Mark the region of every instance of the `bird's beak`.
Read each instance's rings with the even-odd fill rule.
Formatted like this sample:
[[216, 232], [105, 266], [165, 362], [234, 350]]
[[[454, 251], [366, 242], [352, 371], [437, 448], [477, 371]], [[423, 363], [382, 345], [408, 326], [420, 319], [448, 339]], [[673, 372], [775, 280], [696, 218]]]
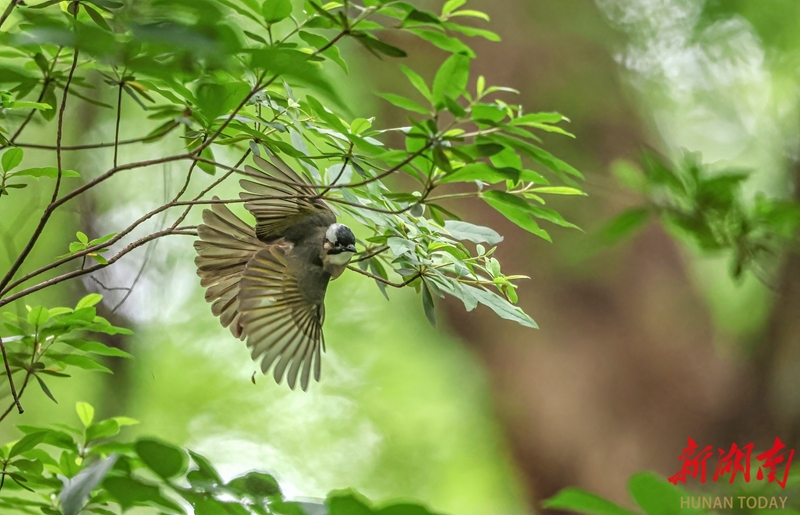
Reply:
[[344, 252], [349, 252], [356, 253], [356, 249], [355, 245], [351, 245], [353, 244], [346, 246]]

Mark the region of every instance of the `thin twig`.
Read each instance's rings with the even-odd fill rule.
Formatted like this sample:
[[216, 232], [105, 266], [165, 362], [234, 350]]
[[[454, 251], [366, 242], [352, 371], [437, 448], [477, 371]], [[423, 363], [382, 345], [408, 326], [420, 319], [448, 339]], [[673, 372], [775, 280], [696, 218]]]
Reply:
[[90, 279], [98, 285], [105, 291], [128, 291], [131, 289], [128, 287], [111, 287], [107, 286], [98, 279], [93, 276], [90, 276], [89, 279]]
[[348, 265], [347, 268], [362, 275], [369, 277], [384, 284], [397, 288], [401, 288], [409, 284], [419, 277], [422, 276], [422, 272], [417, 272], [401, 283], [395, 283], [376, 275], [370, 273], [360, 269], [351, 265]]
[[2, 299], [0, 299], [0, 307], [38, 291], [71, 279], [92, 273], [111, 265], [133, 250], [155, 239], [166, 236], [173, 235], [192, 235], [188, 233], [180, 231], [167, 230], [162, 231], [158, 231], [133, 242], [124, 248], [104, 264], [99, 263], [89, 267], [80, 269], [66, 273], [30, 287]]
[[378, 255], [384, 252], [389, 249], [389, 245], [385, 245], [380, 247], [376, 250], [358, 257], [357, 259], [351, 260], [351, 263], [355, 263], [363, 261], [369, 259]]
[[6, 351], [6, 349], [1, 337], [0, 338], [0, 351], [2, 351], [2, 354], [6, 372], [8, 379], [12, 396], [20, 414], [24, 413], [24, 410], [20, 402], [13, 379]]
[[[140, 143], [145, 143], [163, 137], [181, 125], [179, 122], [175, 122], [162, 131], [157, 133], [141, 137], [125, 140], [118, 141], [118, 146]], [[98, 149], [103, 148], [107, 148], [115, 146], [115, 142], [109, 142], [105, 143], [98, 143], [60, 147], [62, 151], [74, 151]], [[56, 146], [28, 143], [14, 143], [16, 147], [55, 151]]]
[[113, 167], [117, 166], [118, 159], [119, 141], [119, 136], [121, 116], [122, 93], [123, 89], [121, 82], [118, 89], [117, 108], [116, 116], [114, 145], [113, 160]]
[[334, 180], [330, 184], [329, 186], [322, 191], [319, 195], [322, 196], [326, 194], [331, 188], [335, 186], [343, 174], [351, 159], [351, 154], [353, 149], [354, 143], [351, 142], [349, 147], [348, 152], [338, 173]]

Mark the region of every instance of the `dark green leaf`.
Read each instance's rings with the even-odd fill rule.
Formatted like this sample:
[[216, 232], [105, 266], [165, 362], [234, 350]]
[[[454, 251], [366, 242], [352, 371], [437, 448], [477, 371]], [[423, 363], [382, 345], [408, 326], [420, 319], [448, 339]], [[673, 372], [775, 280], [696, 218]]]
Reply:
[[425, 280], [422, 280], [422, 301], [423, 307], [426, 317], [432, 326], [436, 327], [436, 318], [435, 314], [434, 303], [431, 293]]
[[328, 515], [372, 515], [374, 512], [365, 498], [359, 494], [350, 490], [351, 491], [333, 492], [327, 498], [326, 503], [328, 510]]
[[403, 58], [407, 56], [407, 53], [401, 49], [396, 47], [376, 38], [370, 34], [362, 32], [353, 33], [353, 36], [366, 48], [375, 55], [382, 54], [390, 57], [399, 58]]
[[156, 439], [148, 438], [144, 438], [137, 441], [134, 447], [138, 456], [141, 458], [145, 465], [158, 475], [165, 479], [169, 479], [177, 476], [185, 471], [187, 464], [187, 459], [185, 453], [179, 448]]
[[267, 474], [256, 472], [250, 472], [244, 476], [236, 478], [228, 483], [227, 487], [237, 493], [259, 500], [269, 497], [280, 495], [281, 491], [277, 482], [273, 477]]
[[39, 444], [44, 441], [48, 434], [48, 431], [40, 431], [32, 433], [26, 435], [13, 445], [9, 453], [8, 458], [12, 458], [34, 448]]
[[103, 487], [125, 508], [141, 505], [153, 504], [164, 507], [176, 512], [182, 513], [184, 511], [177, 505], [164, 497], [157, 486], [147, 484], [135, 479], [127, 477], [107, 477], [103, 483]]

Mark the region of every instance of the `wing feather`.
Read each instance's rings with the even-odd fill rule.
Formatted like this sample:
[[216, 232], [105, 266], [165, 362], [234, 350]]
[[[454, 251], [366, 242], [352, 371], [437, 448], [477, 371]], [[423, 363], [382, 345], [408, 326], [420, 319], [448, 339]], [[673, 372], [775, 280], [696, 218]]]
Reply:
[[203, 224], [198, 226], [199, 240], [193, 244], [198, 255], [195, 259], [202, 286], [206, 288], [205, 299], [212, 304], [212, 313], [219, 318], [223, 327], [229, 327], [233, 335], [239, 338], [243, 337], [238, 308], [239, 283], [246, 265], [257, 252], [266, 246], [255, 237], [253, 228], [240, 219], [223, 204], [213, 204], [211, 208], [203, 211]]
[[[258, 252], [247, 265], [243, 273], [238, 295], [238, 309], [241, 314], [240, 320], [252, 357], [256, 361], [261, 360], [261, 369], [265, 374], [274, 366], [272, 372], [276, 382], [280, 382], [285, 374], [290, 388], [294, 389], [299, 369], [310, 370], [314, 360], [319, 360], [320, 349], [323, 344], [322, 332], [323, 303], [310, 302], [300, 290], [298, 280], [287, 263], [286, 250], [275, 245]], [[303, 390], [307, 390], [310, 373], [304, 371], [299, 380]], [[315, 379], [319, 380], [319, 363], [315, 368]]]
[[240, 185], [246, 191], [240, 192], [240, 198], [245, 201], [245, 208], [256, 217], [256, 235], [261, 240], [267, 242], [283, 237], [286, 231], [311, 217], [319, 216], [321, 225], [327, 226], [335, 222], [335, 216], [328, 205], [321, 199], [316, 196], [317, 190], [279, 158], [273, 155], [270, 162], [258, 156], [253, 156], [254, 161], [263, 171], [245, 165], [245, 171], [248, 178], [240, 180]]

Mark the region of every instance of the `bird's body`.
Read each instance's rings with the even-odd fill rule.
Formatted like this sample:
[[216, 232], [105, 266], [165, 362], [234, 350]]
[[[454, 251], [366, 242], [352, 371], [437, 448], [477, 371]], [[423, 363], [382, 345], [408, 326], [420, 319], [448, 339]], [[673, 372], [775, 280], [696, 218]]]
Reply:
[[261, 360], [261, 369], [266, 374], [274, 363], [273, 376], [278, 383], [285, 373], [290, 387], [294, 388], [299, 374], [302, 389], [307, 389], [312, 370], [316, 381], [320, 376], [320, 355], [324, 348], [322, 325], [324, 317], [324, 299], [329, 281], [341, 275], [355, 251], [355, 238], [349, 228], [336, 222], [335, 215], [315, 191], [285, 164], [273, 157], [275, 165], [260, 158], [253, 158], [261, 168], [273, 170], [274, 178], [250, 167], [246, 167], [249, 176], [255, 180], [244, 179], [240, 183], [245, 190], [241, 195], [246, 207], [256, 218], [256, 227], [251, 227], [221, 203], [213, 204], [211, 209], [203, 212], [203, 224], [198, 226], [199, 241], [194, 243], [198, 254], [196, 261], [202, 286], [207, 288], [205, 298], [212, 303], [212, 312], [236, 337], [246, 341], [254, 360]]

